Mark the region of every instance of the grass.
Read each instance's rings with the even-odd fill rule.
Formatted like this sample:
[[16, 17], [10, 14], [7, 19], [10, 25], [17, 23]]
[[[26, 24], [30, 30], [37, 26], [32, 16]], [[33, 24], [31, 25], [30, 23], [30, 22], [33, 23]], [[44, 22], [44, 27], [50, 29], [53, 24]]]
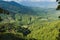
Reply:
[[[13, 17], [10, 16], [8, 16], [9, 18], [6, 19], [3, 19], [3, 21], [0, 22], [0, 30], [6, 30], [4, 32], [0, 32], [1, 34], [0, 34], [1, 36], [0, 36], [1, 38], [0, 38], [1, 40], [8, 40], [10, 36], [10, 40], [15, 39], [15, 37], [16, 37], [16, 40], [22, 39], [22, 40], [59, 40], [56, 38], [59, 37], [59, 29], [60, 29], [60, 20], [53, 20], [53, 19], [50, 19], [50, 20], [42, 17], [41, 18], [39, 16], [32, 16], [32, 15], [22, 15], [23, 16], [19, 15], [18, 14], [15, 16], [15, 19], [13, 19]], [[30, 31], [32, 32], [26, 35], [26, 36], [23, 35], [23, 33], [26, 33]], [[30, 20], [30, 16], [32, 19]], [[14, 38], [11, 37], [12, 35]], [[50, 20], [52, 20], [51, 22]], [[19, 33], [18, 31], [20, 31]], [[29, 30], [29, 31], [26, 30]], [[3, 27], [4, 26], [4, 28]], [[9, 35], [7, 36], [7, 35]], [[6, 15], [5, 15], [6, 16]], [[22, 30], [22, 31], [21, 31]], [[26, 32], [27, 31], [27, 32]], [[1, 35], [2, 34], [2, 35]], [[17, 36], [17, 37], [16, 36]], [[7, 37], [8, 37], [8, 38]], [[4, 39], [5, 38], [5, 39]]]

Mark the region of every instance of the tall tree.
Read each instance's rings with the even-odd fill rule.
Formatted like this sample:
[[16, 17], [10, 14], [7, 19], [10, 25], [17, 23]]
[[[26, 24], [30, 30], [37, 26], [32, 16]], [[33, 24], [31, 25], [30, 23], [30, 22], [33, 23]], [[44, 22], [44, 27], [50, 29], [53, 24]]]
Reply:
[[57, 3], [58, 1], [58, 6], [57, 6], [56, 10], [60, 10], [60, 0], [56, 0]]

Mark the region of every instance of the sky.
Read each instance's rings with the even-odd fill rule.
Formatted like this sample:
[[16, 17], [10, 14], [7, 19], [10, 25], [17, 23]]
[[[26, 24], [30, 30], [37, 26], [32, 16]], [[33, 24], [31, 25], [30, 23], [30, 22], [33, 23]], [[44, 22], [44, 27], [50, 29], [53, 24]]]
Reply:
[[57, 0], [3, 0], [6, 1], [11, 1], [20, 2], [24, 1], [35, 2], [47, 1], [50, 2], [55, 2]]

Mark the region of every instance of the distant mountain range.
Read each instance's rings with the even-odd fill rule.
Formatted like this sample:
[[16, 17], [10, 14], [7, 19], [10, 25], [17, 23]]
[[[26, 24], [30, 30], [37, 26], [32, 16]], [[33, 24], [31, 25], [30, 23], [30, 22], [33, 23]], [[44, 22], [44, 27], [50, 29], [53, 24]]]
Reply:
[[[42, 14], [43, 14], [47, 12], [49, 10], [54, 10], [54, 8], [50, 8], [44, 7], [45, 8], [39, 7], [33, 7], [29, 6], [31, 7], [23, 5], [13, 1], [8, 2], [6, 1], [0, 1], [0, 8], [2, 8], [9, 11], [10, 12], [12, 13], [10, 14], [18, 13], [27, 14], [31, 15], [29, 14], [35, 15], [39, 14], [37, 15]], [[26, 5], [27, 5], [27, 4], [26, 3]]]
[[0, 8], [2, 8], [9, 11], [13, 13], [26, 13], [33, 12], [31, 8], [26, 6], [24, 6], [13, 1], [9, 2], [4, 1], [0, 1]]
[[25, 2], [19, 2], [23, 5], [33, 7], [39, 7], [46, 8], [44, 7], [49, 8], [56, 8], [57, 4], [57, 2], [29, 2], [23, 1]]

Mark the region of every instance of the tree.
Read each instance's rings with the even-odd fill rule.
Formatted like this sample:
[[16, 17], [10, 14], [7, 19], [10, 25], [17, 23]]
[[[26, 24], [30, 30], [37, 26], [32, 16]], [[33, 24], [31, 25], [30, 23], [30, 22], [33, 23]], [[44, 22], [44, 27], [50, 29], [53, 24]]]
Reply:
[[0, 26], [0, 33], [7, 31], [5, 30], [5, 26]]
[[57, 3], [58, 1], [58, 6], [57, 6], [56, 10], [60, 10], [60, 0], [56, 0]]
[[30, 17], [29, 20], [29, 25], [31, 23], [32, 19], [32, 17]]
[[0, 15], [0, 21], [4, 20], [2, 19]]
[[57, 17], [60, 19], [60, 16]]
[[57, 39], [58, 40], [60, 40], [60, 30], [59, 28], [59, 33]]
[[60, 10], [60, 5], [58, 5], [56, 10]]

